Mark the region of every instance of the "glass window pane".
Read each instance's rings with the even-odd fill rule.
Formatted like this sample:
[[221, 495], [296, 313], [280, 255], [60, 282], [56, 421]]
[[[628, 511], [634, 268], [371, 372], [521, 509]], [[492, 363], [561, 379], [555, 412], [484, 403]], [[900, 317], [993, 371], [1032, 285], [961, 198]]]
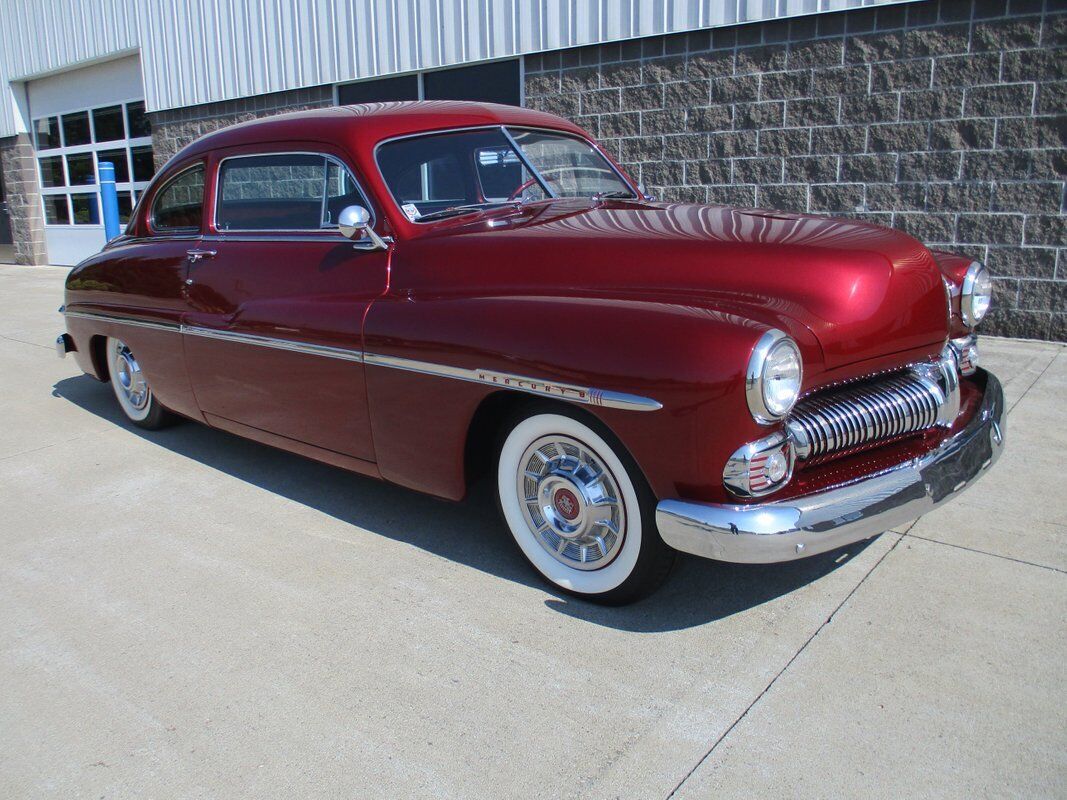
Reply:
[[61, 147], [61, 142], [58, 119], [56, 116], [36, 120], [34, 124], [36, 147], [39, 150]]
[[120, 183], [129, 181], [129, 174], [126, 150], [122, 149], [114, 150], [98, 151], [97, 156], [98, 163], [105, 162], [110, 162], [114, 165], [115, 173], [115, 180]]
[[45, 220], [47, 224], [70, 224], [70, 219], [67, 195], [64, 194], [60, 195], [44, 195], [44, 200]]
[[68, 147], [91, 143], [89, 116], [87, 110], [77, 113], [62, 115], [62, 122], [64, 141], [64, 146]]
[[204, 167], [198, 166], [183, 173], [162, 188], [155, 198], [152, 209], [152, 226], [158, 230], [199, 230], [201, 225], [204, 188]]
[[534, 169], [543, 177], [554, 194], [561, 197], [588, 197], [598, 194], [607, 194], [623, 197], [634, 197], [634, 193], [624, 182], [605, 159], [587, 141], [569, 136], [541, 131], [510, 129], [514, 139]]
[[516, 154], [501, 130], [490, 130], [430, 135], [386, 143], [378, 151], [379, 167], [392, 194], [407, 216], [414, 221], [426, 216], [451, 213], [456, 206], [499, 204], [510, 197], [526, 199], [543, 196], [540, 186], [511, 159]]
[[151, 125], [145, 113], [145, 105], [143, 101], [127, 104], [127, 119], [129, 134], [129, 138], [134, 138], [151, 136]]
[[511, 147], [481, 148], [476, 151], [475, 164], [484, 197], [488, 200], [522, 199], [527, 201], [547, 198], [540, 185], [522, 163], [517, 154]]
[[104, 142], [125, 139], [125, 135], [122, 116], [122, 107], [118, 105], [105, 108], [97, 109], [92, 112], [93, 118], [94, 137], [96, 142]]
[[220, 190], [217, 215], [218, 227], [223, 230], [298, 230], [319, 229], [321, 225], [325, 178], [326, 159], [322, 156], [294, 154], [273, 155], [232, 158], [223, 162], [220, 168]]
[[65, 181], [62, 160], [62, 156], [50, 156], [39, 159], [41, 178], [42, 187], [50, 187], [65, 186]]
[[153, 153], [151, 146], [132, 147], [131, 152], [133, 168], [133, 180], [139, 182], [145, 182], [151, 180], [155, 173]]
[[130, 219], [133, 207], [133, 201], [131, 192], [118, 192], [118, 207], [120, 224], [127, 225]]
[[329, 161], [327, 165], [327, 196], [322, 226], [335, 227], [341, 211], [351, 205], [360, 205], [369, 210], [369, 205], [348, 170], [335, 162]]
[[82, 185], [90, 185], [95, 183], [95, 167], [91, 153], [66, 155], [69, 181], [71, 186]]
[[74, 224], [100, 224], [100, 220], [98, 199], [95, 193], [89, 194], [77, 194], [71, 195], [71, 200]]

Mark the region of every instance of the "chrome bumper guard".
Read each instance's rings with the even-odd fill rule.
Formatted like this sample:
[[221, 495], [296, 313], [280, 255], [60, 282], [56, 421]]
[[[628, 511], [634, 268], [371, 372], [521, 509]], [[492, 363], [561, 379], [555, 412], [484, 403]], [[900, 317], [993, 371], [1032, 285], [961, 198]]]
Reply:
[[771, 563], [792, 560], [818, 554], [877, 535], [895, 526], [913, 520], [956, 497], [996, 461], [1003, 449], [1006, 414], [1002, 387], [995, 376], [979, 368], [974, 380], [985, 388], [980, 407], [966, 427], [932, 451], [893, 468], [841, 487], [783, 501], [742, 505], [717, 505], [674, 500], [660, 501], [655, 515], [663, 541], [678, 550], [717, 560], [739, 563]]

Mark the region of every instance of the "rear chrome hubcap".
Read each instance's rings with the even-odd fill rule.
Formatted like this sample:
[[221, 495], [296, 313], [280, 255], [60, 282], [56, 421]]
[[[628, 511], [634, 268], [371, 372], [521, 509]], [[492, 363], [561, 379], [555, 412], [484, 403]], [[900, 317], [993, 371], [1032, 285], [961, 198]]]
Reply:
[[626, 527], [625, 509], [617, 482], [603, 461], [583, 443], [570, 437], [559, 435], [539, 438], [528, 447], [520, 460], [517, 486], [527, 524], [541, 546], [557, 560], [576, 569], [593, 570], [608, 566], [623, 546]]
[[125, 397], [132, 407], [138, 410], [142, 409], [147, 405], [149, 398], [148, 386], [138, 363], [129, 348], [123, 343], [119, 343], [115, 365], [118, 384]]

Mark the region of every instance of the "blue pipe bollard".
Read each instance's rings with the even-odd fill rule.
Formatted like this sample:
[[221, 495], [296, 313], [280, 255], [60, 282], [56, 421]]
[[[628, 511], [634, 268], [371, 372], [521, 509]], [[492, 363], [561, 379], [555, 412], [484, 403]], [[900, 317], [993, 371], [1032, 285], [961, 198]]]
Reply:
[[106, 240], [110, 241], [120, 234], [120, 225], [114, 166], [111, 162], [100, 162], [98, 167], [103, 220]]

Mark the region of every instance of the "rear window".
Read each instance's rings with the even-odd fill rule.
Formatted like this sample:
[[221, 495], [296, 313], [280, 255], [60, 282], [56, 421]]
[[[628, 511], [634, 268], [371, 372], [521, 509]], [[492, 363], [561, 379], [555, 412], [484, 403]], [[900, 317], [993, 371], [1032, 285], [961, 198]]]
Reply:
[[313, 230], [334, 227], [341, 210], [349, 205], [368, 205], [350, 172], [336, 160], [320, 154], [280, 153], [226, 158], [220, 165], [218, 201], [216, 215], [217, 229], [225, 231], [292, 231]]
[[158, 231], [199, 231], [201, 226], [204, 192], [204, 165], [198, 165], [181, 173], [169, 182], [157, 193], [153, 202], [151, 217], [152, 228]]

